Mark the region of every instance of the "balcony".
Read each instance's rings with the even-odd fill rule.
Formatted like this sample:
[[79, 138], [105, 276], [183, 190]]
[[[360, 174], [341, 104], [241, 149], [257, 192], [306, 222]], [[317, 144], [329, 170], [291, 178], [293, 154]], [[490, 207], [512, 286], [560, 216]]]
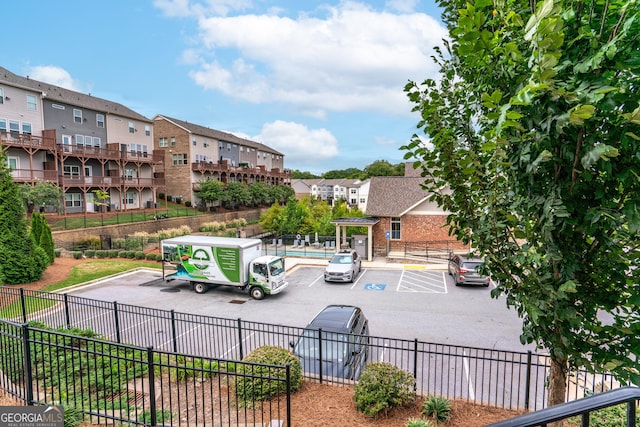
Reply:
[[67, 157], [71, 156], [76, 157], [92, 158], [97, 159], [117, 160], [121, 157], [119, 151], [108, 148], [107, 149], [100, 147], [89, 147], [74, 145], [58, 144], [58, 151], [62, 156]]
[[44, 170], [22, 169], [14, 169], [10, 171], [14, 181], [14, 182], [19, 183], [46, 182], [50, 182], [57, 185], [57, 174], [55, 170]]
[[27, 134], [21, 134], [2, 131], [4, 132], [0, 132], [0, 140], [1, 144], [7, 147], [16, 147], [40, 149], [53, 150], [55, 149], [55, 139], [38, 137]]

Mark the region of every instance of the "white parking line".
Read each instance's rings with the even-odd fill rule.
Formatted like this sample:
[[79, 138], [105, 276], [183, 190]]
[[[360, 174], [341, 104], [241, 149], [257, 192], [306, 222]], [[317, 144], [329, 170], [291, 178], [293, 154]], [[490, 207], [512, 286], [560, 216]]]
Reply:
[[322, 279], [324, 279], [324, 273], [322, 274], [316, 279], [308, 285], [308, 287], [312, 287], [315, 284]]
[[350, 289], [353, 290], [356, 285], [357, 285], [360, 280], [364, 275], [364, 273], [368, 270], [364, 269], [366, 270], [361, 271], [361, 273], [359, 274], [357, 279], [355, 280], [354, 281]]
[[[192, 332], [202, 328], [203, 325], [198, 325], [197, 327], [185, 330], [184, 332], [176, 336], [176, 338], [180, 338]], [[170, 344], [173, 344], [174, 340], [170, 339], [160, 344], [160, 348]]]
[[[225, 358], [226, 355], [231, 354], [232, 354], [232, 351], [236, 349], [239, 345], [239, 344], [240, 343], [236, 344], [230, 348], [225, 352], [218, 357], [223, 358]], [[245, 342], [251, 337], [255, 335], [256, 333], [257, 332], [252, 332], [252, 333], [246, 336], [245, 337], [242, 341]]]
[[463, 366], [465, 371], [465, 375], [468, 385], [469, 399], [473, 401], [475, 401], [475, 394], [473, 384], [470, 379], [470, 375], [469, 362], [467, 357], [466, 356], [466, 351], [463, 351]]

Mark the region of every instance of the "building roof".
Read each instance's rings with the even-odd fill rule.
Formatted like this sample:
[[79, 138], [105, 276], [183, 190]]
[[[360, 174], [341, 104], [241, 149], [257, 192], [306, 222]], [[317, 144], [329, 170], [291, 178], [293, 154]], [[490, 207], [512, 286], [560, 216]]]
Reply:
[[368, 180], [340, 178], [335, 179], [315, 178], [312, 179], [302, 179], [300, 180], [310, 187], [314, 185], [319, 186], [338, 186], [350, 188], [358, 188]]
[[0, 66], [0, 82], [7, 84], [7, 85], [35, 91], [41, 93], [43, 97], [53, 102], [59, 102], [83, 108], [134, 119], [140, 121], [151, 122], [150, 119], [140, 114], [121, 104], [111, 101], [63, 88], [58, 86], [24, 77], [19, 76]]
[[172, 122], [175, 125], [181, 127], [190, 133], [214, 139], [220, 141], [233, 143], [247, 147], [254, 148], [261, 151], [273, 154], [284, 155], [278, 151], [259, 142], [254, 141], [239, 137], [230, 133], [225, 132], [174, 118], [163, 115], [156, 115], [153, 120], [162, 119]]
[[365, 214], [369, 216], [384, 217], [398, 217], [403, 215], [410, 210], [427, 199], [428, 193], [420, 186], [424, 182], [424, 178], [407, 177], [372, 177], [370, 183], [368, 199]]

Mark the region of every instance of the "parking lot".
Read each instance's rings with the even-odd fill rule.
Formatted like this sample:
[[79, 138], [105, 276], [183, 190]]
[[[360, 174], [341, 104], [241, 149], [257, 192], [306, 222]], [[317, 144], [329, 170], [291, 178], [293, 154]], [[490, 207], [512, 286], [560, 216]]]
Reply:
[[219, 287], [204, 294], [197, 294], [191, 290], [187, 282], [164, 282], [160, 272], [146, 270], [110, 278], [71, 290], [69, 294], [93, 299], [218, 317], [303, 327], [318, 312], [328, 304], [345, 304], [361, 306], [369, 321], [371, 334], [375, 336], [422, 340], [429, 342], [506, 350], [521, 351], [527, 349], [519, 344], [521, 322], [514, 312], [507, 309], [503, 299], [496, 300], [489, 297], [492, 287], [455, 287], [444, 266], [442, 270], [412, 266], [394, 266], [390, 268], [364, 268], [353, 283], [326, 283], [323, 278], [323, 267], [316, 265], [297, 265], [288, 271], [289, 287], [278, 295], [269, 296], [260, 301], [251, 299], [249, 295], [235, 288]]

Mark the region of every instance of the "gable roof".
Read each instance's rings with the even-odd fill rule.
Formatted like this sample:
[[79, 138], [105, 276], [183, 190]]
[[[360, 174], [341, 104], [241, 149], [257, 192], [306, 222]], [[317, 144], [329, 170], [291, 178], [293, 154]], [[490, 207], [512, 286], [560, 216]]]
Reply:
[[397, 177], [372, 177], [370, 182], [368, 199], [365, 214], [369, 216], [400, 217], [427, 199], [428, 193], [420, 186], [424, 182], [424, 178], [412, 177]]
[[272, 148], [258, 142], [239, 137], [230, 133], [225, 132], [174, 118], [163, 115], [155, 115], [154, 120], [164, 119], [184, 129], [190, 133], [214, 139], [220, 141], [233, 143], [247, 147], [254, 148], [261, 151], [273, 154], [283, 155], [283, 154]]
[[67, 89], [58, 86], [24, 77], [19, 76], [0, 66], [0, 81], [13, 86], [31, 90], [42, 93], [44, 98], [53, 102], [59, 102], [83, 108], [134, 119], [151, 123], [150, 119], [140, 114], [121, 104], [111, 101]]

